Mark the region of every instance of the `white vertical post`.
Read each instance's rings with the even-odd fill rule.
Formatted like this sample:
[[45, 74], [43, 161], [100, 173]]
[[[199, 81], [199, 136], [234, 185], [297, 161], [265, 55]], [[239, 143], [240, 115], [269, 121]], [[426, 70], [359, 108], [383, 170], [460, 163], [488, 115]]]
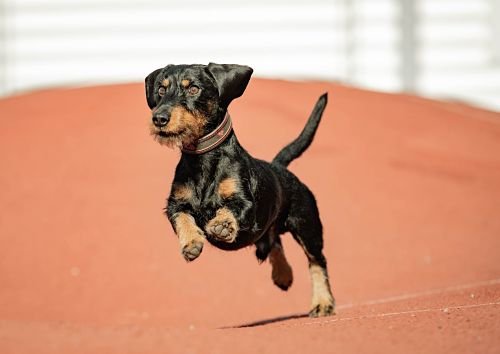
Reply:
[[7, 85], [6, 81], [7, 79], [7, 74], [6, 70], [7, 62], [6, 64], [7, 58], [7, 22], [6, 7], [5, 0], [0, 0], [0, 96], [2, 96], [6, 93]]
[[344, 23], [345, 41], [345, 45], [346, 73], [346, 81], [349, 83], [353, 83], [355, 79], [356, 73], [356, 67], [354, 58], [355, 54], [355, 40], [354, 36], [355, 20], [355, 13], [354, 4], [355, 0], [344, 0], [344, 6], [345, 14]]
[[416, 90], [417, 61], [416, 57], [417, 51], [416, 28], [417, 25], [415, 0], [400, 0], [401, 8], [401, 17], [400, 21], [401, 31], [401, 41], [400, 45], [401, 57], [401, 68], [402, 86], [405, 91], [412, 92]]
[[492, 57], [495, 65], [500, 66], [500, 0], [490, 0], [490, 5], [491, 9], [490, 14], [491, 31], [492, 49], [493, 53]]

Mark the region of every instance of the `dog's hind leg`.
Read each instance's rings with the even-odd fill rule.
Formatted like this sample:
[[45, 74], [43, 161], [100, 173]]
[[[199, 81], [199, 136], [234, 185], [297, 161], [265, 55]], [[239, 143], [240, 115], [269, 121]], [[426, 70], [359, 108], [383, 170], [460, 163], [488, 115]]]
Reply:
[[309, 265], [309, 269], [312, 285], [312, 306], [309, 315], [313, 317], [326, 316], [334, 314], [335, 310], [335, 301], [331, 291], [327, 269], [327, 263], [322, 251], [323, 247], [322, 227], [318, 211], [314, 197], [308, 189], [304, 187], [304, 191], [300, 194], [301, 200], [291, 207], [286, 223], [286, 227], [292, 234], [294, 238], [302, 247], [307, 257]]
[[264, 262], [268, 257], [272, 267], [272, 280], [276, 286], [285, 291], [290, 287], [293, 281], [293, 274], [292, 269], [285, 256], [281, 242], [280, 235], [275, 232], [274, 226], [272, 226], [262, 238], [255, 243], [256, 249], [256, 256], [259, 262], [260, 263]]
[[292, 269], [287, 260], [285, 256], [280, 237], [281, 236], [277, 235], [271, 249], [269, 256], [270, 262], [272, 266], [272, 279], [275, 285], [281, 289], [285, 291], [292, 285], [293, 279], [293, 274]]
[[266, 233], [266, 234], [262, 236], [259, 240], [255, 242], [256, 249], [255, 252], [256, 257], [260, 265], [263, 262], [267, 259], [272, 248], [272, 240], [271, 240], [269, 232]]

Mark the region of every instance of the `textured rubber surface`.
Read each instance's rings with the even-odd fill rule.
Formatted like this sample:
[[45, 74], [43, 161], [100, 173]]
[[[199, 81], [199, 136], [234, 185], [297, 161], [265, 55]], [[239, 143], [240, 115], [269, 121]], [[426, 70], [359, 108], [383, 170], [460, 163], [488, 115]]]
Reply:
[[285, 293], [272, 284], [270, 264], [258, 265], [252, 249], [224, 253], [207, 245], [199, 259], [187, 265], [162, 210], [179, 153], [157, 145], [147, 133], [149, 114], [141, 84], [37, 92], [0, 101], [0, 353], [253, 353], [414, 353], [419, 352], [496, 353], [500, 352], [500, 115], [455, 103], [443, 103], [410, 96], [374, 93], [326, 83], [293, 83], [253, 79], [243, 97], [233, 103], [230, 111], [239, 140], [256, 157], [270, 159], [300, 132], [315, 102], [323, 92], [329, 91], [329, 103], [312, 146], [289, 167], [312, 189], [317, 198], [325, 230], [325, 251], [338, 308], [338, 316], [312, 320], [303, 316], [309, 310], [310, 287], [305, 256], [289, 235], [283, 238], [285, 253], [294, 270], [294, 285]]

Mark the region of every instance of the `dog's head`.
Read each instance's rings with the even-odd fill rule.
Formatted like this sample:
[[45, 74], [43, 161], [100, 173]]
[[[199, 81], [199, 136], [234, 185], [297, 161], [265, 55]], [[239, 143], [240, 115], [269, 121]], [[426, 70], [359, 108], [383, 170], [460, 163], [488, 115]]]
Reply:
[[220, 124], [231, 101], [241, 96], [246, 88], [253, 71], [250, 67], [232, 64], [219, 64], [211, 63], [207, 65], [169, 65], [164, 68], [157, 69], [147, 76], [145, 80], [146, 96], [148, 105], [152, 111], [150, 126], [151, 133], [160, 144], [171, 146], [189, 145], [215, 128]]

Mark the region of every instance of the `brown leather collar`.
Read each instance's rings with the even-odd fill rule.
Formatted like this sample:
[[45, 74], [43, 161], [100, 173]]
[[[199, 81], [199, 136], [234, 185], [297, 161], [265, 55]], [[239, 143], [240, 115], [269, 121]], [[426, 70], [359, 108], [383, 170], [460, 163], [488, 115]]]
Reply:
[[190, 154], [201, 154], [205, 153], [214, 149], [222, 143], [229, 135], [232, 129], [232, 124], [231, 119], [227, 111], [223, 120], [219, 126], [214, 130], [208, 134], [199, 139], [192, 144], [188, 145], [183, 145], [181, 150], [185, 153]]

